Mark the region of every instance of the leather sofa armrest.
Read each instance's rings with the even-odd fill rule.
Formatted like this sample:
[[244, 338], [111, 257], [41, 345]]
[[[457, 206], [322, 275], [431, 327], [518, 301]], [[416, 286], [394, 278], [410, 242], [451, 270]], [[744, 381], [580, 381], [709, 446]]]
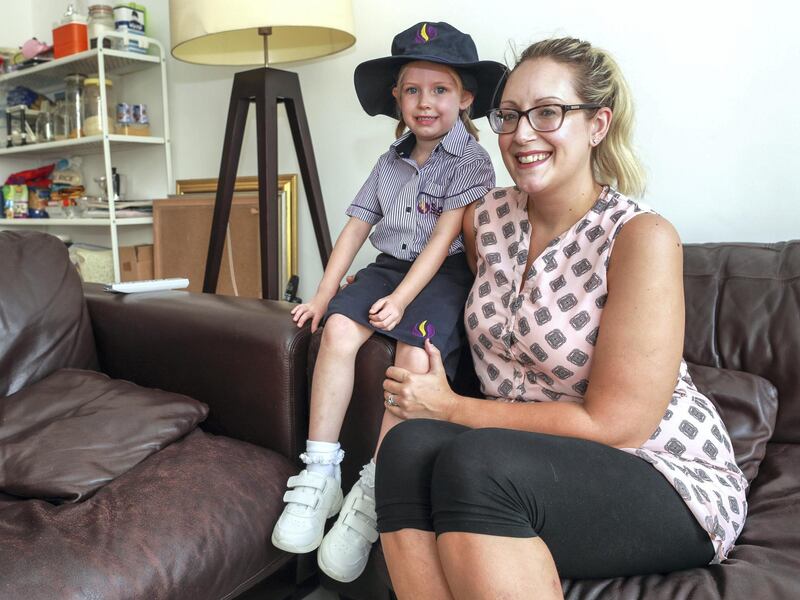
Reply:
[[113, 377], [132, 381], [140, 385], [186, 394], [208, 404], [210, 409], [204, 429], [272, 449], [294, 461], [307, 434], [307, 383], [309, 327], [298, 329], [289, 317], [292, 305], [282, 302], [175, 291], [128, 295], [107, 293], [97, 284], [83, 284], [102, 371]]

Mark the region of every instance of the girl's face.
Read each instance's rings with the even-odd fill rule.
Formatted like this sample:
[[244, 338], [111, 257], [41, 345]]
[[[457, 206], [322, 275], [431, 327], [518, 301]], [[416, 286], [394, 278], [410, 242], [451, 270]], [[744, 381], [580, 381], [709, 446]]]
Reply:
[[[601, 109], [597, 111], [577, 110], [565, 112], [562, 124], [557, 130], [544, 133], [535, 131], [526, 117], [520, 117], [516, 131], [499, 135], [499, 145], [506, 168], [520, 189], [530, 194], [555, 191], [559, 189], [570, 189], [577, 179], [587, 176], [591, 177], [591, 162], [592, 139], [604, 136], [610, 121], [610, 109]], [[577, 95], [573, 85], [573, 72], [571, 67], [547, 58], [538, 58], [523, 62], [510, 76], [504, 90], [500, 107], [524, 111], [534, 107], [550, 104], [578, 104], [586, 101]]]
[[408, 64], [402, 73], [400, 83], [391, 91], [397, 100], [405, 123], [415, 135], [418, 141], [435, 141], [445, 136], [455, 124], [460, 110], [464, 110], [472, 103], [473, 97], [472, 93], [462, 89], [452, 70], [440, 64], [419, 61]]

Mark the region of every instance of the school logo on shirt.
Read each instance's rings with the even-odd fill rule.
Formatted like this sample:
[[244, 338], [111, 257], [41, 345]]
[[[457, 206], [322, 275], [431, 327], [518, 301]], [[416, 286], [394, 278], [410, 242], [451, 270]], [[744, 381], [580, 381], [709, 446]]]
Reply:
[[443, 206], [438, 206], [432, 201], [425, 198], [426, 197], [422, 195], [419, 197], [417, 209], [420, 214], [426, 214], [431, 213], [437, 215], [441, 215], [443, 211]]
[[427, 319], [411, 327], [411, 331], [414, 336], [426, 339], [430, 339], [435, 335], [436, 331], [435, 327]]
[[415, 39], [416, 43], [421, 44], [425, 43], [431, 40], [436, 38], [438, 34], [438, 30], [433, 26], [425, 23], [417, 33]]

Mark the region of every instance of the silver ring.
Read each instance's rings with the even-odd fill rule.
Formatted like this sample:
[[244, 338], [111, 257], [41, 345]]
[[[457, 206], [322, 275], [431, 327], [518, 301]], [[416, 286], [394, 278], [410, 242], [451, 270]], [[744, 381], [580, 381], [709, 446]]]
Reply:
[[398, 404], [395, 400], [395, 399], [394, 395], [390, 393], [387, 398], [386, 400], [386, 404], [390, 406], [398, 406]]

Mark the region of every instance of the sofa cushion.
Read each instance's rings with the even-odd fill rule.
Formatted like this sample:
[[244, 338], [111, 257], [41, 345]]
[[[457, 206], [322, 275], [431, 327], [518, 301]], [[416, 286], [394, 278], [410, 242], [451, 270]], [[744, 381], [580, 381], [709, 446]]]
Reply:
[[35, 600], [54, 599], [89, 599], [116, 600], [145, 599], [192, 600], [231, 599], [257, 583], [291, 559], [292, 555], [274, 548], [269, 540], [274, 525], [284, 506], [282, 498], [287, 478], [296, 473], [296, 465], [275, 452], [223, 436], [215, 436], [198, 429], [152, 455], [81, 503], [56, 505], [40, 500], [19, 500], [0, 508], [0, 598]]
[[41, 498], [56, 502], [77, 502], [91, 495], [99, 488], [127, 471], [150, 455], [191, 431], [208, 414], [206, 405], [184, 395], [140, 387], [130, 382], [110, 379], [107, 375], [91, 371], [62, 369], [11, 396], [0, 399], [0, 491], [24, 498]]
[[0, 305], [0, 397], [12, 394], [61, 368], [96, 369], [98, 364], [91, 326], [83, 296], [81, 282], [74, 267], [70, 262], [65, 244], [54, 236], [39, 232], [0, 231], [0, 291], [2, 298]]
[[771, 383], [762, 377], [749, 373], [688, 363], [689, 372], [696, 387], [710, 399], [717, 408], [731, 438], [736, 461], [749, 482], [753, 481], [758, 474], [759, 466], [766, 452], [766, 446], [774, 431], [778, 407], [777, 391]]
[[720, 564], [671, 573], [601, 580], [563, 581], [565, 600], [673, 600], [677, 599], [706, 600], [752, 600], [756, 599], [793, 600], [798, 597], [798, 574], [800, 570], [800, 537], [797, 533], [797, 524], [800, 519], [800, 446], [793, 444], [779, 444], [769, 443], [758, 480], [753, 484], [748, 496], [749, 509], [743, 530], [727, 560]]
[[684, 284], [686, 304], [686, 331], [684, 355], [687, 360], [701, 364], [743, 371], [760, 375], [774, 384], [780, 397], [780, 406], [772, 442], [800, 442], [800, 371], [797, 367], [797, 357], [800, 353], [800, 239], [787, 242], [760, 244], [728, 243], [689, 245], [684, 246]]

